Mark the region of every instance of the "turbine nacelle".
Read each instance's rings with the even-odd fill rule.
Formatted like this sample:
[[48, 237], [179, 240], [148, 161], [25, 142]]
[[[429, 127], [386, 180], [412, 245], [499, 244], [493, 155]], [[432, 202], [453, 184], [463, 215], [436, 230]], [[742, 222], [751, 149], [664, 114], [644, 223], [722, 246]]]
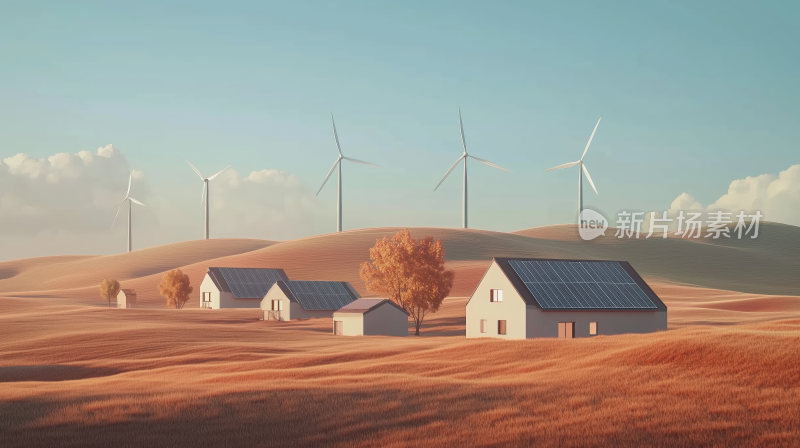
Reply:
[[132, 178], [133, 172], [132, 170], [129, 176], [129, 181], [128, 186], [126, 192], [121, 201], [120, 201], [116, 210], [114, 218], [112, 222], [112, 228], [115, 224], [122, 206], [128, 201], [140, 206], [145, 206], [145, 204], [138, 200], [134, 198], [130, 195], [132, 184]]
[[205, 178], [202, 174], [190, 161], [186, 160], [187, 163], [203, 182], [203, 189], [201, 195], [201, 205], [204, 205], [204, 213], [205, 217], [204, 234], [205, 239], [209, 239], [209, 206], [208, 202], [209, 194], [208, 196], [209, 182], [217, 177], [232, 166], [229, 165], [211, 176]]
[[550, 168], [544, 171], [551, 171], [563, 169], [578, 165], [580, 165], [579, 171], [580, 169], [588, 180], [590, 185], [597, 195], [600, 195], [587, 168], [583, 161], [586, 155], [598, 128], [601, 118], [599, 118], [591, 134], [583, 152], [580, 159], [576, 161], [566, 163]]
[[580, 214], [583, 208], [582, 193], [582, 183], [583, 175], [585, 175], [590, 185], [596, 194], [600, 195], [584, 162], [584, 159], [592, 142], [598, 128], [601, 118], [599, 118], [589, 138], [582, 154], [579, 160], [562, 164], [545, 170], [546, 171], [551, 171], [569, 168], [575, 166], [579, 166], [579, 187], [578, 185], [579, 208], [578, 213]]
[[112, 224], [112, 228], [114, 227], [120, 211], [125, 202], [128, 202], [128, 226], [127, 249], [129, 253], [132, 249], [132, 216], [131, 210], [132, 208], [132, 203], [140, 206], [145, 206], [145, 204], [131, 196], [133, 169], [129, 175], [129, 180], [126, 192], [119, 204], [116, 210]]
[[337, 200], [338, 204], [337, 231], [341, 232], [341, 218], [342, 208], [341, 204], [342, 200], [341, 184], [342, 180], [341, 175], [341, 165], [344, 160], [356, 163], [380, 168], [379, 165], [369, 162], [344, 156], [341, 148], [333, 114], [331, 114], [331, 119], [336, 146], [337, 146], [338, 156], [336, 160], [329, 170], [315, 196], [318, 196], [335, 170], [339, 167], [338, 185], [339, 195]]
[[436, 191], [444, 181], [463, 160], [464, 164], [464, 174], [463, 197], [463, 214], [462, 219], [464, 228], [467, 228], [467, 179], [466, 175], [467, 161], [470, 158], [490, 167], [508, 172], [509, 170], [491, 161], [474, 156], [468, 153], [465, 137], [461, 110], [459, 106], [459, 117], [460, 133], [463, 150], [461, 155], [450, 167], [433, 190]]

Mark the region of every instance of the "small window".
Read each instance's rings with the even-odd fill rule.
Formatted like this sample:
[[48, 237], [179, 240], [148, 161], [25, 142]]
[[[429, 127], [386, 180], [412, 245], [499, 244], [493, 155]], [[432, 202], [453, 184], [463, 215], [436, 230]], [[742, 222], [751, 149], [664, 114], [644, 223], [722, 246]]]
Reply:
[[485, 319], [481, 319], [480, 322], [480, 333], [486, 333], [486, 326], [487, 320]]
[[490, 292], [490, 301], [493, 302], [502, 302], [503, 300], [503, 290], [499, 289], [491, 289]]
[[499, 320], [498, 323], [498, 334], [501, 335], [506, 335], [506, 329], [507, 331], [506, 324], [506, 320]]
[[597, 322], [590, 322], [589, 325], [589, 334], [592, 335], [597, 335]]

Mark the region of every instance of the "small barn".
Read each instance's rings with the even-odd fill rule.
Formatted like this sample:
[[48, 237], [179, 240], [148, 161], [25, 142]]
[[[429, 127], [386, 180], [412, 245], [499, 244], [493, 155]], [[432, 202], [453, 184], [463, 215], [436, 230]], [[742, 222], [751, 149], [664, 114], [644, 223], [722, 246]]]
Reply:
[[128, 308], [134, 308], [136, 305], [137, 298], [135, 290], [131, 289], [120, 289], [117, 295], [117, 308], [123, 309]]
[[294, 319], [304, 319], [316, 317], [331, 317], [335, 311], [359, 298], [359, 296], [349, 283], [336, 281], [298, 281], [282, 280], [276, 282], [263, 297], [261, 305], [264, 315], [264, 320], [275, 320], [288, 321]]
[[577, 337], [586, 337], [627, 333], [643, 333], [667, 330], [667, 309], [665, 305], [627, 261], [542, 259], [530, 258], [495, 258], [466, 305], [466, 338], [488, 337], [514, 339], [542, 337], [571, 339]]
[[207, 272], [200, 286], [200, 307], [211, 309], [234, 308], [258, 308], [262, 299], [267, 292], [277, 281], [289, 279], [283, 269], [260, 268], [209, 267]]
[[335, 335], [356, 336], [369, 335], [408, 336], [408, 319], [409, 313], [391, 300], [383, 298], [362, 298], [352, 302], [336, 311], [333, 315], [333, 331]]

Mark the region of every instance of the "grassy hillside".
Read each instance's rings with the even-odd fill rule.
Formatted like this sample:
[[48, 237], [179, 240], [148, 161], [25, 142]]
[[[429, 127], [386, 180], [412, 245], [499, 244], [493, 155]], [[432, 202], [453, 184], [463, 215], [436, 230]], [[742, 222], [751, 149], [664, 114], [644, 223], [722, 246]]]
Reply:
[[[645, 335], [600, 336], [592, 339], [507, 341], [464, 339], [463, 299], [447, 299], [441, 312], [431, 316], [422, 337], [337, 337], [330, 334], [330, 318], [293, 322], [258, 322], [252, 310], [115, 310], [34, 299], [0, 300], [0, 429], [4, 446], [323, 446], [390, 447], [413, 446], [793, 446], [800, 437], [800, 314], [784, 310], [780, 318], [760, 321], [770, 313], [741, 313], [713, 309], [716, 325], [683, 325], [707, 317], [700, 307], [673, 319], [673, 330]], [[682, 306], [665, 293], [670, 310]]]
[[[587, 242], [579, 239], [574, 226], [553, 226], [509, 233], [474, 230], [431, 228], [412, 228], [414, 237], [431, 236], [443, 240], [449, 267], [457, 272], [453, 296], [462, 296], [471, 294], [492, 256], [619, 259], [628, 261], [647, 278], [750, 293], [800, 295], [800, 227], [765, 223], [757, 240], [684, 240], [675, 238], [619, 239], [609, 236]], [[283, 267], [293, 279], [348, 280], [363, 294], [368, 294], [358, 275], [359, 265], [368, 258], [368, 250], [378, 239], [396, 232], [396, 228], [354, 230], [277, 243], [257, 240], [226, 240], [192, 241], [111, 256], [85, 257], [53, 257], [0, 263], [0, 293], [6, 295], [68, 297], [76, 299], [95, 300], [97, 286], [104, 276], [122, 280], [123, 286], [137, 289], [144, 303], [161, 303], [155, 291], [159, 277], [165, 271], [179, 266], [191, 276], [193, 285], [198, 285], [209, 266], [262, 267]]]

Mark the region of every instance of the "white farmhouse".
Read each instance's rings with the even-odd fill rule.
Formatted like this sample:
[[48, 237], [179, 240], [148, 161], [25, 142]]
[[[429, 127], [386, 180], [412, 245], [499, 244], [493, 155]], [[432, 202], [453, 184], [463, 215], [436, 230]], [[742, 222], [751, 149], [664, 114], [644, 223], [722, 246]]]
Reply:
[[495, 258], [466, 305], [466, 338], [489, 337], [511, 339], [521, 339], [538, 337], [569, 338], [628, 333], [644, 333], [667, 329], [667, 307], [629, 264], [623, 261], [587, 260], [565, 260], [522, 258]]
[[231, 308], [258, 308], [266, 292], [279, 280], [289, 280], [283, 269], [252, 268], [210, 267], [200, 286], [200, 307], [212, 309]]
[[408, 319], [409, 313], [391, 300], [383, 298], [360, 298], [341, 308], [333, 314], [333, 330], [335, 335], [356, 336], [371, 335], [408, 336]]
[[130, 308], [134, 308], [136, 305], [137, 298], [135, 290], [131, 289], [120, 289], [117, 295], [117, 308], [121, 309]]
[[264, 320], [277, 320], [286, 321], [294, 319], [304, 319], [316, 317], [331, 317], [335, 311], [359, 298], [358, 294], [349, 283], [334, 281], [296, 281], [282, 280], [275, 283], [263, 297], [261, 305], [264, 315]]

